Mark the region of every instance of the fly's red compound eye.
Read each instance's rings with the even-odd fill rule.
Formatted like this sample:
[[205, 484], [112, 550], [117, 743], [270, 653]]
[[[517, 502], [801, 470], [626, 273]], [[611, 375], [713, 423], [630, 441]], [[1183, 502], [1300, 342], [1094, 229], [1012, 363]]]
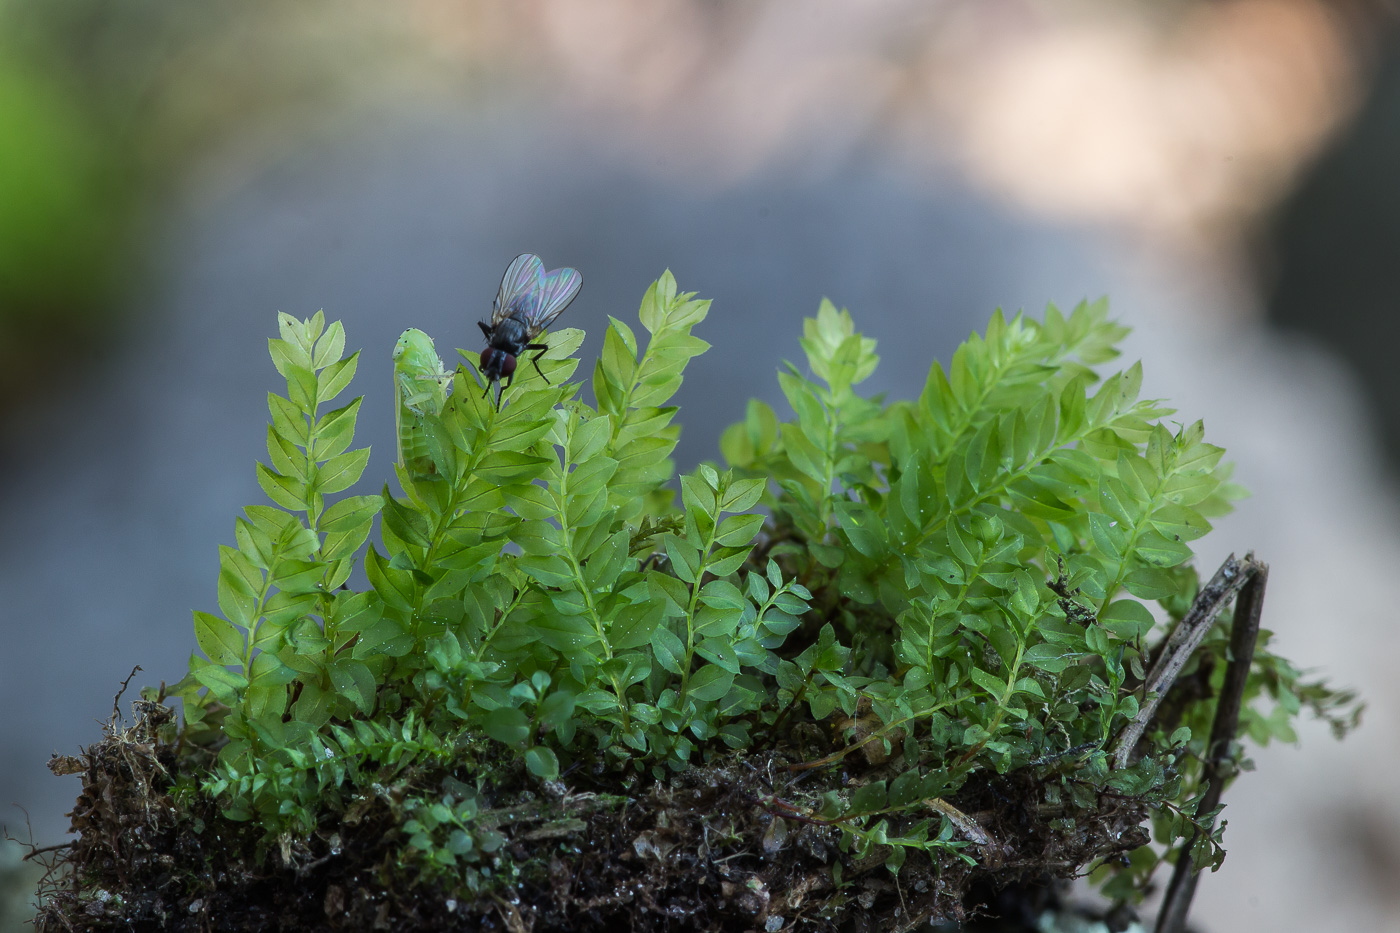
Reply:
[[490, 368], [494, 359], [498, 352], [494, 347], [488, 346], [481, 351], [480, 358], [481, 364], [484, 369]]
[[512, 354], [501, 352], [501, 374], [505, 377], [510, 377], [516, 369], [517, 363], [517, 358]]

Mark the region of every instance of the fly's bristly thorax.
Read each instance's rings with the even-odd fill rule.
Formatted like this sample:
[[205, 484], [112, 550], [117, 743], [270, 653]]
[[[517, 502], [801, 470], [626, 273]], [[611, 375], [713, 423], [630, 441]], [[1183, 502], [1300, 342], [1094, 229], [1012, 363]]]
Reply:
[[529, 328], [521, 313], [517, 311], [500, 320], [492, 329], [490, 343], [493, 347], [513, 355], [521, 353], [532, 338]]

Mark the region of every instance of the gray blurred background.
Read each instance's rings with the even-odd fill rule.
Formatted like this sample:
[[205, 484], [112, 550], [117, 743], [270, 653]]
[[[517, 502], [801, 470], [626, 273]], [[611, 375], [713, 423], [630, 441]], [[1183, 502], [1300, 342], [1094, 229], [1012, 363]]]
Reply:
[[[1394, 579], [1400, 545], [1393, 475], [1400, 439], [1394, 356], [1400, 284], [1400, 48], [1380, 7], [1301, 0], [1194, 1], [842, 0], [593, 0], [192, 3], [0, 0], [0, 785], [1, 822], [40, 846], [62, 840], [77, 780], [49, 776], [44, 761], [96, 739], [119, 683], [140, 663], [134, 686], [180, 679], [193, 644], [190, 609], [213, 607], [217, 556], [242, 505], [264, 501], [252, 469], [265, 441], [265, 393], [279, 387], [265, 350], [278, 311], [343, 320], [360, 360], [361, 436], [375, 451], [360, 492], [378, 492], [393, 459], [389, 347], [405, 326], [425, 328], [443, 349], [473, 347], [505, 263], [521, 250], [581, 269], [585, 286], [565, 322], [589, 330], [588, 359], [611, 315], [632, 320], [644, 287], [669, 266], [682, 288], [715, 300], [701, 333], [715, 348], [694, 362], [682, 391], [680, 467], [717, 456], [717, 435], [753, 395], [780, 404], [774, 373], [823, 295], [850, 309], [883, 356], [871, 391], [916, 395], [926, 372], [999, 307], [1030, 312], [1108, 295], [1146, 369], [1145, 394], [1172, 399], [1185, 421], [1201, 417], [1254, 495], [1201, 544], [1203, 566], [1252, 548], [1273, 567], [1266, 619], [1282, 654], [1361, 691], [1371, 704], [1363, 729], [1339, 745], [1320, 727], [1304, 727], [1299, 747], [1269, 747], [1228, 795], [1227, 863], [1201, 884], [1195, 917], [1201, 930], [1400, 930], [1400, 689]], [[17, 847], [0, 845], [0, 889], [16, 872]]]

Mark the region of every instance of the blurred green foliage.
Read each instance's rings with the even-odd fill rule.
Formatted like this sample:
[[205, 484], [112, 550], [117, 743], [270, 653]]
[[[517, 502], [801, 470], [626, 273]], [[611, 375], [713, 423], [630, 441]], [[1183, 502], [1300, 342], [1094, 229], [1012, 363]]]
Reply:
[[71, 351], [108, 335], [107, 318], [129, 260], [134, 194], [122, 155], [107, 145], [98, 121], [60, 81], [11, 59], [0, 61], [0, 399], [0, 407], [60, 375], [55, 371], [53, 347]]
[[114, 271], [113, 255], [120, 244], [120, 176], [85, 113], [54, 84], [33, 74], [7, 69], [0, 73], [0, 207], [0, 286], [7, 298], [0, 306], [6, 325], [16, 326], [25, 308], [55, 304], [84, 306], [105, 295]]
[[237, 4], [136, 0], [115, 4], [95, 0], [0, 0], [0, 412], [47, 392], [66, 372], [53, 364], [55, 347], [74, 364], [107, 351], [133, 313], [126, 295], [148, 261], [144, 248], [147, 220], [189, 168], [220, 141], [286, 111], [330, 101], [355, 79], [370, 83], [386, 75], [364, 66], [395, 43], [397, 35], [369, 3], [355, 4], [353, 11], [327, 2], [289, 5], [262, 0]]

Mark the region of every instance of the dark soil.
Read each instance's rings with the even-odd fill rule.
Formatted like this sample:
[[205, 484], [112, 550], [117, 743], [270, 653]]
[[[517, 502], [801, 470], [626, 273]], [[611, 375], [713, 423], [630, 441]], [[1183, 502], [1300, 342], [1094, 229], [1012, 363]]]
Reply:
[[110, 723], [105, 737], [78, 756], [53, 759], [57, 773], [83, 773], [83, 790], [71, 815], [76, 841], [57, 859], [43, 889], [38, 930], [307, 931], [497, 930], [512, 933], [659, 931], [905, 931], [981, 917], [1003, 930], [1024, 930], [1056, 895], [1055, 880], [1073, 877], [1090, 860], [1118, 855], [1147, 842], [1142, 805], [1105, 796], [1098, 811], [1074, 813], [1074, 837], [1052, 830], [1047, 819], [1068, 814], [1045, 807], [1038, 779], [1027, 773], [971, 781], [950, 801], [979, 865], [910, 856], [897, 877], [884, 868], [885, 850], [859, 861], [839, 849], [839, 829], [795, 815], [782, 804], [802, 794], [879, 779], [883, 768], [863, 761], [867, 773], [787, 773], [781, 751], [718, 759], [660, 782], [636, 775], [628, 783], [609, 773], [545, 783], [518, 774], [477, 818], [508, 837], [495, 862], [510, 869], [511, 882], [474, 897], [426, 880], [403, 857], [402, 810], [395, 805], [411, 790], [422, 791], [455, 779], [443, 770], [415, 772], [327, 817], [313, 838], [262, 845], [252, 824], [229, 821], [201, 794], [172, 792], [181, 769], [194, 778], [208, 759], [157, 738], [157, 730], [174, 716], [164, 705], [135, 703], [136, 725], [124, 730]]

